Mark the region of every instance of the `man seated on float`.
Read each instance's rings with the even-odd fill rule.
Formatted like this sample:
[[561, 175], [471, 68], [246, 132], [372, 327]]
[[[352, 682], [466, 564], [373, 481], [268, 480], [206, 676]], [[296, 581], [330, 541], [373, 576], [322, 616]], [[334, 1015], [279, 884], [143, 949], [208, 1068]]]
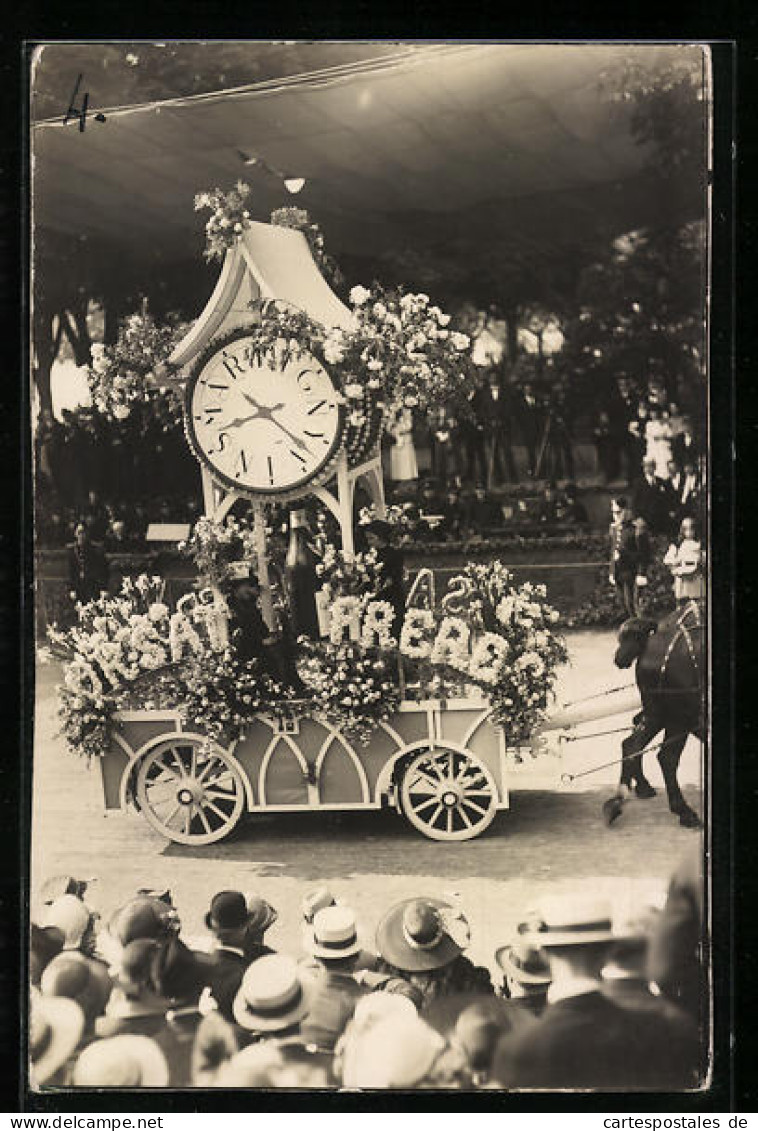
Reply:
[[233, 564], [233, 575], [227, 595], [227, 602], [230, 614], [230, 632], [237, 658], [244, 663], [257, 659], [268, 673], [282, 682], [298, 688], [300, 683], [290, 652], [282, 635], [269, 630], [260, 610], [260, 588], [257, 578], [246, 561]]

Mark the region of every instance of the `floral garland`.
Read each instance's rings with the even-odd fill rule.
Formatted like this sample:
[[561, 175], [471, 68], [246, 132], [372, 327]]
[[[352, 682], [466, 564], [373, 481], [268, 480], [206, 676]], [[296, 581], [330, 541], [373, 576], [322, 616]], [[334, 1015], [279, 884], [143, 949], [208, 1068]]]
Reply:
[[94, 342], [91, 348], [92, 363], [88, 368], [88, 382], [94, 407], [107, 418], [123, 421], [129, 416], [135, 405], [153, 401], [170, 424], [178, 424], [182, 417], [182, 400], [179, 391], [163, 382], [166, 363], [175, 345], [186, 333], [189, 325], [176, 314], [169, 315], [166, 323], [159, 326], [146, 310], [129, 316], [121, 323], [116, 342], [112, 347]]
[[267, 673], [258, 660], [240, 661], [236, 657], [232, 648], [221, 652], [206, 651], [196, 656], [184, 667], [176, 701], [185, 723], [199, 727], [210, 736], [223, 744], [241, 737], [249, 726], [253, 715], [258, 712], [281, 715], [286, 714], [296, 700], [296, 692]]
[[223, 591], [227, 588], [233, 574], [232, 564], [241, 561], [255, 561], [254, 533], [252, 526], [231, 516], [220, 522], [204, 515], [196, 522], [188, 539], [178, 544], [179, 552], [194, 561], [202, 583]]
[[301, 637], [302, 657], [298, 664], [298, 671], [312, 698], [312, 706], [351, 737], [363, 744], [368, 743], [378, 723], [391, 717], [400, 704], [400, 695], [396, 677], [396, 655], [379, 648], [366, 648], [362, 643], [347, 641], [335, 644], [330, 642], [313, 642]]
[[194, 199], [195, 212], [208, 209], [212, 212], [205, 226], [206, 236], [206, 246], [204, 253], [206, 260], [223, 259], [227, 251], [234, 246], [237, 238], [250, 218], [248, 206], [251, 189], [245, 182], [238, 181], [232, 190], [225, 192], [217, 187], [209, 191], [197, 194]]

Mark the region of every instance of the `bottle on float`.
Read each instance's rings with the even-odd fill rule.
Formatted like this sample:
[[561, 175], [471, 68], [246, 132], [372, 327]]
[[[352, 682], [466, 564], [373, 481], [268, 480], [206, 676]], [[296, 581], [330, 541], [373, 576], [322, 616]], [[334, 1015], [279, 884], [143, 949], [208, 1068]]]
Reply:
[[316, 592], [320, 585], [315, 568], [315, 558], [308, 544], [308, 528], [306, 512], [301, 509], [290, 512], [290, 537], [285, 566], [285, 572], [289, 610], [294, 636], [305, 635], [317, 640], [320, 636], [316, 602]]

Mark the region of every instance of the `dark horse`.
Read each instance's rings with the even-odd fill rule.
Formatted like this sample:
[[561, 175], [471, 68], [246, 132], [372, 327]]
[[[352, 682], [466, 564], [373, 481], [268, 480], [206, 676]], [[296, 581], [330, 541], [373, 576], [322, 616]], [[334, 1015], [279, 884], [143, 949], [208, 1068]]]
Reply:
[[623, 760], [618, 792], [603, 805], [604, 818], [610, 826], [621, 814], [623, 805], [633, 786], [638, 797], [647, 798], [654, 796], [655, 790], [642, 772], [642, 755], [647, 746], [662, 730], [665, 734], [657, 755], [665, 782], [670, 809], [687, 828], [701, 824], [698, 816], [685, 801], [677, 781], [677, 771], [682, 751], [689, 735], [704, 739], [703, 680], [704, 624], [702, 610], [696, 601], [692, 601], [676, 609], [659, 623], [639, 616], [625, 621], [620, 630], [614, 662], [620, 668], [628, 668], [636, 659], [636, 680], [642, 703], [642, 711], [636, 716], [634, 730], [622, 743]]

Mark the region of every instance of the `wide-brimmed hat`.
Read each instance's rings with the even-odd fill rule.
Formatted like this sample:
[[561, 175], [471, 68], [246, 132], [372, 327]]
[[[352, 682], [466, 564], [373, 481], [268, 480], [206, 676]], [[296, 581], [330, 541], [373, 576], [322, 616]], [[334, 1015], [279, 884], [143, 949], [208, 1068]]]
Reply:
[[65, 1063], [75, 1050], [81, 1038], [85, 1024], [84, 1015], [79, 1005], [70, 999], [46, 996], [35, 992], [30, 1002], [29, 1035], [29, 1054], [31, 1065], [30, 1075], [33, 1084], [41, 1085], [47, 1082]]
[[91, 880], [81, 880], [67, 874], [60, 874], [48, 878], [43, 884], [40, 890], [40, 902], [44, 904], [50, 904], [63, 895], [73, 895], [82, 900]]
[[[379, 924], [376, 935], [377, 948], [382, 958], [399, 969], [411, 972], [428, 971], [445, 967], [463, 952], [468, 932], [468, 925], [464, 917], [443, 900], [424, 897], [403, 900], [390, 909]], [[462, 941], [457, 941], [450, 933], [454, 928]]]
[[344, 1086], [350, 1088], [409, 1088], [421, 1082], [446, 1046], [444, 1039], [432, 1028], [419, 1018], [411, 1016], [400, 1018], [394, 1015], [368, 1027], [359, 1029], [345, 1042], [342, 1065], [342, 1081]]
[[247, 925], [248, 930], [257, 934], [262, 934], [269, 929], [278, 918], [278, 913], [274, 907], [261, 897], [257, 896], [248, 896], [246, 900], [248, 920]]
[[524, 985], [548, 987], [552, 980], [550, 966], [542, 949], [522, 940], [499, 948], [495, 952], [495, 959], [505, 975]]
[[154, 939], [135, 939], [124, 947], [117, 968], [113, 971], [116, 983], [127, 993], [137, 992], [146, 985], [153, 989], [154, 972], [161, 950], [161, 943]]
[[123, 947], [138, 939], [156, 939], [166, 936], [174, 930], [178, 922], [176, 912], [162, 899], [152, 896], [141, 896], [123, 905], [114, 912], [108, 923], [108, 934]]
[[103, 1012], [111, 992], [112, 982], [104, 965], [73, 951], [61, 953], [48, 964], [42, 975], [40, 987], [44, 995], [75, 1000], [81, 1007], [87, 1019], [92, 1020]]
[[315, 914], [309, 937], [309, 951], [314, 957], [329, 959], [349, 958], [359, 953], [361, 947], [358, 939], [355, 915], [349, 907], [337, 905], [320, 910]]
[[273, 1032], [287, 1028], [302, 1020], [308, 1012], [312, 996], [311, 986], [301, 978], [297, 963], [287, 956], [271, 954], [261, 957], [250, 965], [244, 975], [233, 1004], [233, 1015], [238, 1024], [248, 1031]]
[[63, 932], [60, 928], [51, 926], [41, 927], [34, 923], [30, 923], [30, 978], [33, 984], [38, 984], [42, 973], [50, 961], [62, 951], [65, 939]]
[[301, 905], [303, 917], [309, 925], [311, 924], [316, 913], [325, 908], [334, 906], [337, 902], [331, 891], [325, 887], [319, 887], [307, 892], [303, 897]]
[[613, 932], [613, 917], [611, 905], [607, 900], [574, 895], [544, 900], [540, 907], [537, 919], [529, 923], [522, 935], [523, 941], [538, 948], [562, 947], [612, 942], [616, 937]]
[[155, 1041], [143, 1035], [131, 1034], [122, 1034], [93, 1042], [79, 1056], [73, 1073], [73, 1085], [83, 1087], [116, 1087], [120, 1088], [143, 1087], [165, 1088], [169, 1082], [169, 1069], [163, 1052]]
[[76, 949], [80, 946], [83, 938], [92, 921], [92, 914], [89, 908], [77, 897], [71, 894], [64, 894], [53, 900], [46, 908], [40, 925], [46, 927], [50, 926], [58, 928], [64, 934], [63, 950]]

